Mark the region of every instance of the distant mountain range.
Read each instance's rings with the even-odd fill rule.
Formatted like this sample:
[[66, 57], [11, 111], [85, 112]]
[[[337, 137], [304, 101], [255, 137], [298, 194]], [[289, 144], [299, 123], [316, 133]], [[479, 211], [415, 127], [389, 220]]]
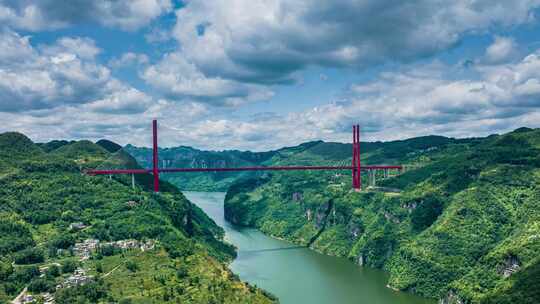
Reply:
[[[275, 157], [280, 157], [286, 154], [289, 149], [299, 149], [297, 148], [286, 148], [274, 151], [262, 152], [256, 152], [232, 150], [224, 151], [206, 151], [184, 146], [170, 148], [159, 148], [160, 167], [165, 168], [170, 168], [174, 167], [183, 168], [236, 167], [255, 166], [270, 164]], [[264, 175], [264, 173], [252, 172], [218, 172], [214, 173], [187, 173], [161, 174], [162, 178], [174, 184], [182, 190], [201, 191], [226, 191], [230, 184], [239, 179], [244, 178]], [[135, 158], [137, 162], [146, 168], [152, 168], [152, 149], [136, 147], [131, 145], [127, 145], [124, 150]], [[320, 142], [314, 142], [299, 146], [300, 148], [306, 146], [314, 145]]]
[[[177, 167], [182, 168], [189, 168], [267, 166], [279, 164], [300, 165], [349, 165], [352, 152], [352, 144], [317, 141], [313, 141], [290, 147], [286, 147], [276, 150], [264, 152], [256, 152], [232, 150], [218, 151], [207, 151], [185, 146], [159, 149], [160, 167], [167, 168]], [[435, 148], [451, 143], [466, 142], [474, 139], [464, 139], [460, 140], [439, 136], [426, 136], [405, 140], [386, 142], [365, 142], [361, 144], [362, 153], [366, 156], [370, 155], [371, 164], [394, 163], [409, 153], [415, 153], [424, 149]], [[162, 178], [172, 183], [183, 190], [200, 191], [226, 191], [231, 184], [240, 179], [269, 175], [263, 172], [215, 172], [213, 173], [184, 173], [162, 174]], [[152, 149], [127, 145], [124, 150], [135, 158], [142, 167], [152, 168]]]

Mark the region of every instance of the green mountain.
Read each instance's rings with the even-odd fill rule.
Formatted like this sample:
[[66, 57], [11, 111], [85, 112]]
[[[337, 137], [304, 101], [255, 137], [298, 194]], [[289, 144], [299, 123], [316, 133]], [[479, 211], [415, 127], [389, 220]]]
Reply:
[[[483, 138], [459, 139], [431, 136], [391, 142], [362, 143], [362, 164], [404, 164], [407, 170], [400, 174], [392, 171], [387, 178], [381, 172], [377, 173], [377, 184], [360, 192], [351, 191], [351, 172], [321, 172], [317, 171], [277, 172], [268, 176], [237, 181], [227, 192], [225, 206], [225, 217], [235, 224], [255, 227], [270, 235], [308, 246], [325, 254], [347, 257], [360, 265], [386, 269], [389, 273], [389, 287], [439, 299], [441, 303], [540, 303], [540, 158], [540, 130], [522, 128], [510, 133]], [[266, 162], [272, 164], [345, 164], [351, 161], [351, 145], [334, 143], [315, 142], [300, 147], [285, 149]], [[367, 186], [368, 176], [363, 172], [363, 185]]]
[[87, 176], [80, 171], [91, 168], [107, 167], [138, 168], [136, 160], [110, 141], [101, 141], [97, 144], [87, 141], [68, 142], [58, 141], [37, 145], [20, 133], [2, 133], [0, 137], [0, 270], [0, 303], [7, 303], [22, 291], [33, 294], [40, 302], [50, 293], [57, 303], [273, 303], [272, 296], [242, 282], [228, 270], [227, 265], [235, 255], [235, 249], [223, 241], [224, 232], [196, 206], [192, 204], [172, 185], [164, 181], [161, 194], [155, 194], [149, 191], [151, 175], [138, 175], [134, 190], [129, 177]]
[[108, 152], [113, 153], [118, 151], [122, 149], [122, 146], [119, 145], [111, 141], [104, 139], [102, 139], [98, 141], [95, 143], [108, 151]]
[[[257, 166], [262, 164], [278, 152], [273, 151], [256, 153], [258, 152], [240, 151], [235, 150], [225, 151], [204, 151], [188, 147], [181, 146], [173, 148], [159, 148], [160, 167], [170, 168], [174, 167], [183, 168], [234, 167], [253, 166]], [[212, 173], [186, 173], [164, 174], [159, 175], [164, 179], [171, 182], [183, 190], [198, 191], [226, 191], [229, 186], [235, 181], [241, 178], [260, 176], [260, 173], [252, 172], [214, 172]], [[128, 145], [123, 149], [135, 158], [137, 162], [146, 168], [152, 168], [152, 150], [148, 148], [141, 148], [130, 145]]]

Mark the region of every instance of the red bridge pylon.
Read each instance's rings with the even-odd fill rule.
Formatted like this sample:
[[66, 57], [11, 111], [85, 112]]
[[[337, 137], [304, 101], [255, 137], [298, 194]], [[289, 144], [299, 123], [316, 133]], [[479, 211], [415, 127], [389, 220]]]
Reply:
[[361, 174], [361, 168], [360, 145], [360, 139], [359, 132], [360, 134], [360, 129], [359, 125], [353, 125], [353, 142], [352, 146], [353, 146], [352, 169], [352, 185], [354, 190], [360, 191], [362, 187]]

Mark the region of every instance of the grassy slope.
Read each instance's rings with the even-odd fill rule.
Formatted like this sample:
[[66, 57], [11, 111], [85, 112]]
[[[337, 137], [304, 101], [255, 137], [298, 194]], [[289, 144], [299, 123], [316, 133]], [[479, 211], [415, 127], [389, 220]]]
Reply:
[[[224, 232], [199, 209], [186, 200], [180, 192], [169, 184], [159, 196], [147, 191], [144, 176], [134, 191], [122, 178], [93, 177], [81, 174], [81, 169], [93, 168], [103, 164], [116, 164], [120, 166], [137, 166], [133, 159], [121, 151], [111, 153], [102, 147], [87, 141], [46, 145], [48, 153], [17, 132], [0, 134], [0, 215], [3, 219], [0, 230], [0, 303], [8, 301], [30, 282], [39, 281], [36, 267], [56, 263], [63, 265], [69, 260], [79, 263], [68, 251], [57, 254], [57, 248], [67, 248], [74, 243], [89, 238], [97, 238], [104, 241], [133, 238], [138, 239], [154, 239], [158, 241], [157, 250], [143, 253], [137, 251], [112, 255], [101, 260], [99, 256], [82, 263], [91, 273], [95, 273], [97, 263], [105, 270], [113, 264], [120, 267], [115, 272], [87, 288], [96, 288], [86, 296], [97, 296], [100, 301], [116, 301], [126, 298], [133, 299], [137, 303], [163, 303], [179, 301], [189, 303], [267, 303], [272, 301], [260, 291], [241, 282], [228, 270], [225, 263], [234, 257], [234, 249], [220, 240]], [[59, 300], [70, 302], [77, 296], [70, 293], [85, 292], [81, 287], [58, 295]], [[130, 282], [131, 278], [145, 282], [145, 288], [131, 288], [117, 282]], [[91, 227], [80, 231], [69, 231], [69, 223], [80, 221]], [[129, 258], [137, 264], [138, 271], [127, 271], [125, 263]], [[50, 282], [61, 282], [69, 273], [56, 277], [45, 277]], [[26, 256], [29, 262], [12, 263]], [[127, 205], [127, 201], [135, 201], [136, 205]], [[38, 256], [28, 258], [30, 252]], [[179, 272], [179, 267], [183, 267], [184, 272]], [[103, 295], [96, 291], [105, 290]]]
[[[540, 286], [538, 253], [540, 249], [540, 130], [520, 129], [509, 134], [482, 139], [456, 140], [439, 137], [426, 137], [396, 142], [363, 144], [363, 163], [401, 163], [415, 166], [404, 174], [380, 181], [379, 186], [402, 189], [398, 194], [372, 190], [360, 193], [350, 192], [350, 178], [348, 172], [338, 177], [335, 173], [303, 172], [274, 174], [270, 179], [246, 180], [233, 185], [226, 198], [226, 215], [228, 219], [239, 224], [254, 226], [269, 234], [307, 245], [315, 234], [326, 227], [311, 246], [315, 249], [328, 254], [348, 257], [361, 264], [387, 269], [390, 273], [389, 286], [436, 298], [460, 299], [474, 303], [496, 303], [505, 297], [521, 303], [536, 303], [540, 300], [531, 286]], [[274, 157], [273, 161], [280, 164], [338, 162], [350, 154], [350, 145], [320, 144], [293, 152], [286, 157]], [[502, 270], [511, 258], [519, 261], [520, 271], [508, 278], [503, 278]], [[294, 192], [301, 193], [302, 199], [293, 200]]]

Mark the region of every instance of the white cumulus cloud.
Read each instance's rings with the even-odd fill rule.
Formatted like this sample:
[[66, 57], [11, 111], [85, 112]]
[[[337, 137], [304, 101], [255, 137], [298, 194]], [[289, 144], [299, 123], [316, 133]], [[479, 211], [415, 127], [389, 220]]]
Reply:
[[33, 31], [37, 31], [63, 28], [73, 24], [90, 22], [126, 30], [136, 30], [148, 24], [154, 19], [171, 10], [173, 6], [171, 0], [101, 0], [97, 1], [75, 0], [66, 1], [46, 0], [2, 0], [0, 4], [0, 22], [15, 28]]
[[[210, 1], [188, 1], [184, 7], [177, 10], [177, 22], [172, 35], [180, 42], [183, 55], [206, 75], [218, 76], [250, 82], [269, 83], [286, 83], [295, 81], [294, 73], [310, 65], [341, 67], [361, 67], [390, 61], [407, 62], [434, 54], [453, 46], [467, 33], [483, 31], [498, 26], [508, 26], [530, 22], [533, 18], [533, 9], [540, 6], [540, 0], [482, 0], [474, 1], [464, 0], [448, 1], [444, 0], [388, 1], [373, 0], [365, 1], [340, 0], [330, 1], [235, 0], [214, 0]], [[503, 45], [507, 40], [502, 40], [487, 53], [494, 58], [507, 55], [508, 47]]]

